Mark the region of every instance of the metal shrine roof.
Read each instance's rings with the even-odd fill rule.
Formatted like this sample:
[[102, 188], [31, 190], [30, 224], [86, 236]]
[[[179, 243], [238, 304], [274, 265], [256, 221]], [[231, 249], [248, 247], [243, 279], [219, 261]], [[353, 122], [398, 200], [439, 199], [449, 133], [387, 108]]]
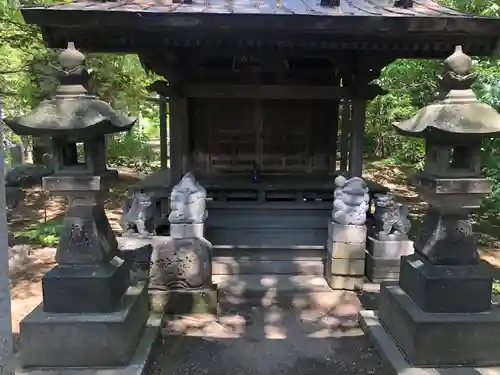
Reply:
[[[314, 44], [320, 46], [332, 45], [327, 49], [386, 50], [398, 57], [445, 57], [460, 43], [472, 55], [491, 55], [498, 49], [500, 34], [500, 19], [471, 15], [447, 8], [432, 0], [113, 0], [77, 0], [73, 2], [41, 6], [30, 6], [20, 9], [27, 23], [36, 24], [42, 27], [45, 42], [50, 47], [64, 47], [67, 42], [74, 41], [76, 45], [88, 51], [129, 52], [157, 48], [161, 44], [165, 46], [195, 46], [224, 40], [229, 43], [244, 41], [245, 46], [269, 45], [273, 48], [292, 42], [295, 49]], [[386, 45], [382, 47], [377, 46], [382, 40]]]
[[319, 0], [194, 0], [190, 3], [177, 3], [170, 0], [136, 0], [116, 1], [79, 0], [69, 3], [62, 3], [53, 5], [28, 7], [24, 8], [26, 12], [38, 9], [45, 9], [71, 11], [77, 10], [86, 12], [95, 11], [118, 12], [173, 13], [204, 13], [227, 14], [263, 14], [272, 15], [284, 14], [293, 15], [354, 16], [409, 17], [452, 17], [483, 18], [459, 12], [445, 7], [432, 0], [413, 0], [413, 6], [406, 8], [395, 6], [395, 0], [339, 0], [339, 6], [321, 5]]

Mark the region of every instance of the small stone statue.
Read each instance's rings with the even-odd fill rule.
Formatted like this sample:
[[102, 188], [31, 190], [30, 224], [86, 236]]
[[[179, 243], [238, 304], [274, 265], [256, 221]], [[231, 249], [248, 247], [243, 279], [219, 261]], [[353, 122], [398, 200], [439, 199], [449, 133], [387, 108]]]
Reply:
[[408, 218], [408, 207], [404, 205], [396, 203], [392, 193], [385, 194], [377, 194], [375, 203], [376, 207], [374, 215], [376, 230], [376, 235], [380, 241], [408, 240], [408, 233], [411, 228], [411, 224]]
[[346, 225], [361, 225], [365, 224], [367, 216], [366, 212], [367, 212], [369, 205], [369, 190], [362, 178], [356, 177], [348, 179], [342, 176], [338, 176], [335, 180], [336, 187], [334, 194], [334, 199], [332, 217], [335, 222]]
[[123, 231], [123, 236], [138, 234], [144, 236], [151, 235], [147, 228], [147, 221], [152, 218], [153, 215], [150, 209], [152, 202], [151, 194], [142, 191], [135, 194], [133, 201], [130, 207], [126, 203], [124, 209], [124, 213], [120, 219], [119, 223]]
[[152, 264], [150, 274], [150, 289], [165, 290], [205, 288], [210, 286], [212, 282], [211, 244], [203, 238], [169, 238], [168, 241], [156, 245], [151, 258]]
[[205, 221], [207, 217], [206, 204], [206, 191], [196, 180], [194, 176], [191, 172], [187, 172], [179, 183], [172, 189], [170, 206], [171, 204], [171, 212], [169, 216], [169, 220], [171, 224], [190, 224], [201, 223]]

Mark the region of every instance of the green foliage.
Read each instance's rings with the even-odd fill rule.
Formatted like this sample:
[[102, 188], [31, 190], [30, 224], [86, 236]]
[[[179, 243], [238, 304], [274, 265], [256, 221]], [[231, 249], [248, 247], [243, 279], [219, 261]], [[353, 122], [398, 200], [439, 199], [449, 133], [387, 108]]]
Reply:
[[20, 231], [13, 233], [15, 239], [20, 237], [27, 238], [31, 242], [37, 244], [45, 245], [49, 246], [57, 244], [59, 241], [59, 234], [61, 230], [64, 215], [60, 215], [50, 220], [45, 221], [43, 220], [39, 222], [32, 224]]

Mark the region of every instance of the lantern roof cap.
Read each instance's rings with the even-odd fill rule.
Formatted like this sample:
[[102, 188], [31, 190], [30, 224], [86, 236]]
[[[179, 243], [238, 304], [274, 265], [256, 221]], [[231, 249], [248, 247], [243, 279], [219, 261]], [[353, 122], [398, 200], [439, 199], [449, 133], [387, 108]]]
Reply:
[[395, 130], [404, 135], [422, 138], [429, 138], [447, 136], [473, 137], [477, 138], [492, 137], [500, 136], [500, 114], [491, 106], [478, 100], [471, 87], [477, 78], [477, 74], [472, 69], [472, 59], [464, 53], [461, 46], [457, 46], [454, 53], [445, 60], [445, 73], [440, 79], [441, 95], [440, 100], [421, 109], [410, 119], [394, 124]]
[[61, 69], [55, 68], [57, 78], [60, 83], [51, 99], [45, 100], [26, 115], [9, 119], [5, 119], [5, 123], [18, 135], [61, 137], [83, 139], [124, 131], [131, 129], [135, 122], [135, 118], [122, 115], [117, 112], [107, 103], [88, 93], [86, 88], [92, 74], [82, 65], [85, 59], [84, 55], [74, 47], [74, 43], [70, 42], [65, 50], [60, 53], [59, 58]]

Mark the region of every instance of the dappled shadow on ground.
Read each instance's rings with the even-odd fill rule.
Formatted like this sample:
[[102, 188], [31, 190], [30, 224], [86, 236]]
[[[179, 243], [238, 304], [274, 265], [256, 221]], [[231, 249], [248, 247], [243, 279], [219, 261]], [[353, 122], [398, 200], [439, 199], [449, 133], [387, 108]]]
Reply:
[[[372, 375], [383, 375], [385, 372], [377, 353], [373, 350], [354, 320], [352, 315], [357, 313], [358, 308], [352, 309], [353, 296], [344, 293], [345, 298], [332, 296], [335, 303], [319, 305], [314, 301], [310, 301], [311, 295], [303, 294], [294, 297], [278, 289], [273, 292], [273, 298], [268, 298], [269, 289], [245, 298], [239, 293], [223, 296], [219, 315], [201, 315], [181, 317], [171, 317], [166, 320], [163, 332], [163, 338], [155, 349], [154, 360], [149, 374], [169, 374], [173, 375], [188, 374], [193, 375], [204, 374], [259, 375], [276, 374], [297, 375], [301, 374]], [[239, 283], [244, 283], [244, 278], [240, 278]]]

